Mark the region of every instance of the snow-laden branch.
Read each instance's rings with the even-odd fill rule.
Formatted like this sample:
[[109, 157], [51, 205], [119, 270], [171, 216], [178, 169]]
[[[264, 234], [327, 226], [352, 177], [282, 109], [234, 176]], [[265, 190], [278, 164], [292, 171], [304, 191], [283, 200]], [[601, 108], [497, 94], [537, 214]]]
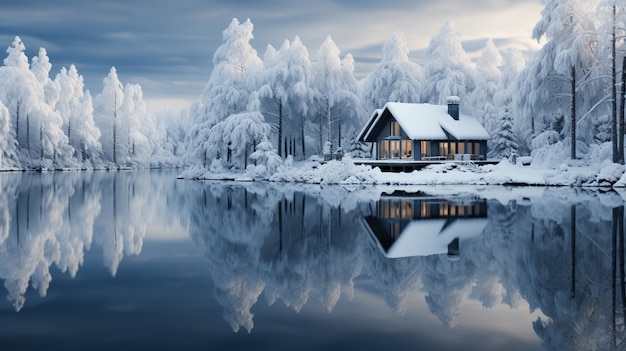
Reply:
[[606, 96], [597, 103], [584, 115], [576, 122], [577, 126], [579, 124], [587, 117], [598, 107], [602, 104], [606, 102], [612, 102], [613, 100], [614, 99], [610, 96]]

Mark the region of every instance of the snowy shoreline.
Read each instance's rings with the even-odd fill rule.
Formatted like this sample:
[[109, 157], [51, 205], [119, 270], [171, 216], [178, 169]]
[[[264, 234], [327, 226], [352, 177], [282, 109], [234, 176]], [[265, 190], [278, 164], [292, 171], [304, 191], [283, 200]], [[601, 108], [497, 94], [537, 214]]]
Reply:
[[[289, 158], [270, 175], [260, 174], [252, 165], [244, 173], [210, 170], [200, 167], [190, 167], [182, 170], [177, 179], [243, 182], [255, 182], [290, 183], [320, 185], [383, 185], [402, 186], [406, 185], [435, 186], [446, 185], [541, 187], [615, 188], [626, 188], [626, 167], [606, 161], [601, 164], [587, 164], [571, 161], [554, 168], [513, 164], [506, 160], [494, 165], [477, 165], [457, 163], [447, 163], [428, 166], [422, 170], [405, 173], [382, 172], [379, 168], [366, 165], [356, 165], [353, 159], [347, 157], [340, 161], [333, 160], [326, 163], [313, 160], [294, 162]], [[47, 169], [24, 169], [12, 168], [0, 169], [0, 173], [52, 172], [115, 171], [135, 171], [143, 169], [183, 169], [179, 167], [153, 167], [151, 168], [131, 168]]]
[[353, 159], [345, 158], [341, 161], [331, 161], [327, 163], [320, 163], [316, 161], [294, 162], [287, 161], [271, 176], [254, 176], [254, 166], [242, 173], [208, 171], [201, 167], [188, 168], [177, 177], [181, 179], [228, 181], [242, 182], [259, 181], [329, 185], [459, 185], [498, 186], [539, 186], [595, 188], [626, 188], [625, 166], [608, 162], [590, 165], [573, 163], [563, 164], [556, 168], [544, 168], [519, 164], [511, 164], [507, 159], [495, 165], [476, 166], [450, 163], [429, 166], [421, 170], [408, 173], [381, 172], [379, 168], [362, 165], [355, 165]]

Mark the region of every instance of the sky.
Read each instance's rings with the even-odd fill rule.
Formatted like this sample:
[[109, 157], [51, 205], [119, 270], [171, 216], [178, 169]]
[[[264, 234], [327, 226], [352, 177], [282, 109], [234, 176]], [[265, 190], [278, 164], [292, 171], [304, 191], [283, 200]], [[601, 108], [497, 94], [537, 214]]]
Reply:
[[0, 47], [10, 47], [15, 36], [21, 36], [28, 58], [36, 57], [39, 47], [45, 47], [52, 64], [51, 79], [64, 67], [74, 64], [84, 77], [86, 86], [94, 96], [102, 90], [102, 80], [114, 65], [123, 84], [136, 83], [142, 86], [147, 105], [154, 113], [166, 109], [177, 111], [190, 105], [202, 92], [211, 72], [213, 54], [222, 41], [222, 32], [235, 17], [241, 22], [249, 18], [254, 25], [254, 39], [251, 43], [262, 58], [268, 44], [278, 48], [285, 39], [292, 40], [299, 35], [313, 59], [324, 39], [330, 35], [344, 55], [348, 53], [354, 55], [357, 79], [363, 78], [382, 57], [382, 45], [395, 32], [403, 32], [411, 50], [410, 58], [421, 64], [429, 41], [448, 20], [452, 20], [461, 33], [464, 48], [471, 57], [477, 57], [488, 39], [492, 39], [502, 52], [513, 47], [530, 54], [540, 48], [540, 44], [531, 39], [532, 28], [539, 19], [542, 6], [540, 0], [384, 0], [330, 0], [308, 1], [278, 0], [115, 0], [95, 1], [73, 0], [14, 0], [0, 2]]

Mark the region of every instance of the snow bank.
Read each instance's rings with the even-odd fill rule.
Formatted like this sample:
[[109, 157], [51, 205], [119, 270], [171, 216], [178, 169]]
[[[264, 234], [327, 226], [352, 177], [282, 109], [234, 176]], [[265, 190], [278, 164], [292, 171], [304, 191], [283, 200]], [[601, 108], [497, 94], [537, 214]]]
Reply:
[[[623, 165], [616, 164], [606, 161], [600, 165], [596, 164], [589, 165], [581, 161], [569, 161], [554, 169], [532, 165], [524, 167], [521, 162], [512, 165], [507, 159], [495, 165], [480, 166], [470, 163], [447, 163], [428, 166], [422, 170], [409, 173], [398, 173], [382, 172], [379, 168], [356, 164], [349, 156], [340, 161], [320, 162], [317, 158], [302, 162], [289, 161], [278, 167], [276, 172], [270, 176], [256, 177], [246, 174], [248, 180], [258, 180], [276, 182], [330, 185], [330, 184], [349, 185], [490, 185], [562, 186], [583, 187], [609, 187], [614, 184], [618, 187], [626, 187], [626, 177], [623, 176], [626, 169]], [[178, 177], [189, 179], [233, 180], [241, 178], [241, 174], [234, 174], [226, 171], [218, 172], [209, 172], [202, 167], [188, 169]]]

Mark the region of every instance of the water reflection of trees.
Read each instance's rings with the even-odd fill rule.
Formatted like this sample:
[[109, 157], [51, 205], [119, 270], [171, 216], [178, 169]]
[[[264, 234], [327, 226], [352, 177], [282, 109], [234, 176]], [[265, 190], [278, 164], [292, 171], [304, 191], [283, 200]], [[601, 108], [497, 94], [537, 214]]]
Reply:
[[448, 259], [447, 254], [387, 259], [367, 234], [361, 218], [378, 214], [376, 203], [381, 197], [381, 191], [369, 189], [350, 191], [340, 188], [297, 188], [253, 183], [245, 186], [163, 181], [163, 177], [139, 176], [135, 173], [115, 172], [88, 173], [0, 174], [0, 275], [11, 301], [18, 311], [25, 304], [24, 294], [30, 286], [45, 296], [52, 278], [50, 272], [52, 266], [73, 277], [78, 274], [86, 252], [95, 245], [102, 250], [105, 265], [114, 276], [124, 256], [141, 253], [147, 222], [157, 217], [166, 224], [183, 218], [193, 240], [205, 250], [210, 275], [215, 284], [215, 296], [224, 309], [224, 317], [233, 329], [254, 329], [252, 309], [262, 296], [269, 304], [281, 303], [299, 312], [307, 303], [317, 303], [331, 313], [340, 299], [351, 299], [355, 292], [355, 279], [360, 276], [369, 277], [392, 311], [401, 315], [409, 310], [412, 292], [423, 291], [429, 309], [445, 326], [453, 328], [463, 316], [463, 308], [469, 299], [477, 299], [486, 309], [504, 305], [519, 309], [527, 303], [531, 310], [542, 312], [532, 326], [548, 349], [623, 349], [626, 294], [624, 264], [624, 201], [617, 194], [565, 189], [548, 189], [528, 197], [511, 195], [487, 200], [488, 224], [480, 236], [461, 242], [461, 254], [457, 261]]
[[346, 216], [340, 207], [320, 206], [318, 198], [299, 192], [281, 191], [272, 187], [230, 187], [216, 185], [200, 190], [187, 192], [191, 197], [187, 202], [194, 211], [191, 215], [190, 234], [199, 245], [205, 248], [211, 276], [215, 284], [215, 296], [224, 307], [224, 317], [235, 331], [242, 327], [250, 331], [253, 327], [251, 308], [263, 293], [269, 305], [279, 301], [298, 311], [306, 304], [312, 293], [318, 294], [322, 305], [331, 312], [341, 295], [352, 298], [354, 286], [353, 279], [360, 274], [362, 265], [358, 247], [362, 239], [357, 230], [359, 216]]
[[147, 218], [155, 214], [150, 210], [158, 208], [152, 204], [157, 196], [149, 196], [163, 186], [158, 181], [149, 177], [140, 182], [135, 181], [138, 175], [124, 172], [88, 172], [84, 173], [65, 172], [41, 174], [29, 173], [2, 174], [0, 180], [0, 276], [8, 293], [8, 298], [19, 312], [25, 302], [25, 294], [29, 286], [37, 290], [41, 296], [45, 296], [52, 278], [49, 270], [53, 265], [63, 272], [75, 277], [84, 261], [85, 252], [95, 243], [102, 249], [105, 263], [112, 275], [116, 274], [120, 262], [124, 255], [138, 255], [141, 251]]
[[457, 262], [442, 255], [387, 259], [365, 233], [360, 217], [377, 214], [371, 202], [323, 194], [309, 195], [304, 191], [291, 191], [258, 185], [235, 187], [199, 184], [197, 190], [188, 192], [191, 210], [190, 232], [196, 243], [205, 249], [211, 276], [216, 286], [215, 296], [224, 307], [224, 317], [235, 331], [242, 327], [250, 331], [253, 327], [252, 307], [263, 295], [270, 305], [278, 301], [299, 311], [311, 296], [318, 296], [321, 303], [330, 313], [341, 296], [350, 299], [354, 293], [354, 279], [361, 274], [370, 276], [390, 308], [400, 315], [407, 310], [410, 293], [425, 290], [428, 307], [445, 325], [452, 328], [462, 316], [463, 305], [471, 298], [477, 298], [486, 309], [503, 304], [518, 309], [525, 300], [533, 311], [541, 311], [541, 316], [532, 325], [549, 349], [609, 349], [622, 345], [624, 334], [624, 304], [626, 297], [624, 282], [624, 216], [623, 201], [617, 194], [577, 191], [568, 189], [546, 190], [539, 196], [513, 198], [509, 201], [488, 200], [488, 225], [480, 236], [462, 243], [461, 257]]

